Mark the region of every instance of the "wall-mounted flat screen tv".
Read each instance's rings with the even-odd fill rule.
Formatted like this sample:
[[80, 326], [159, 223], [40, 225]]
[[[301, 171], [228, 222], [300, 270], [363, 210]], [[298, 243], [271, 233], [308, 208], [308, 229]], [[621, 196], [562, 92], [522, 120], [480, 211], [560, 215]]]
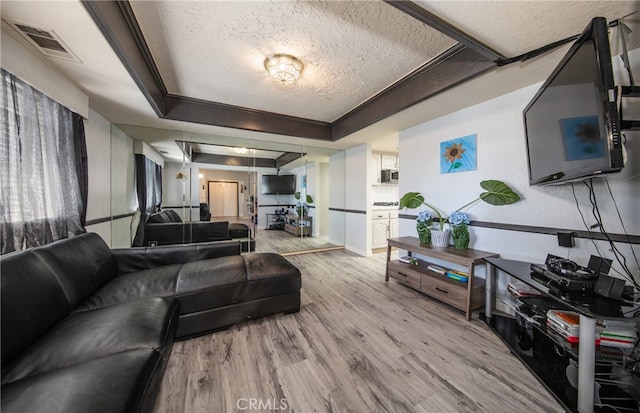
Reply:
[[262, 175], [262, 180], [261, 193], [265, 195], [273, 195], [294, 194], [296, 186], [296, 175]]
[[614, 83], [607, 24], [604, 18], [596, 17], [590, 23], [523, 111], [528, 157], [530, 185], [553, 184], [579, 180], [608, 173], [617, 172], [623, 168], [623, 152], [619, 128], [620, 121], [616, 100], [617, 94]]

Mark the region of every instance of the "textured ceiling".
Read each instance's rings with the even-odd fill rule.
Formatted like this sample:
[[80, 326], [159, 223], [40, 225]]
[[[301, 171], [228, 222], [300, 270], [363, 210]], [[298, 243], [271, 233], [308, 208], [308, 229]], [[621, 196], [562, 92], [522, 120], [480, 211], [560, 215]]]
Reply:
[[[380, 1], [349, 1], [297, 3], [286, 0], [282, 2], [212, 1], [133, 1], [132, 6], [145, 30], [155, 30], [146, 37], [169, 92], [256, 108], [259, 96], [267, 110], [292, 114], [302, 108], [314, 118], [332, 118], [356, 105], [428, 60], [432, 53], [421, 48], [430, 46], [428, 28]], [[540, 58], [499, 68], [383, 119], [338, 141], [333, 142], [159, 118], [79, 0], [17, 1], [1, 0], [2, 18], [31, 24], [55, 31], [83, 63], [41, 57], [74, 82], [88, 95], [93, 109], [136, 139], [147, 141], [160, 150], [177, 151], [175, 140], [216, 143], [286, 151], [303, 146], [306, 153], [316, 152], [324, 156], [363, 143], [396, 141], [386, 146], [393, 151], [397, 145], [398, 131], [545, 79], [569, 46], [558, 49]], [[488, 1], [416, 1], [420, 6], [507, 57], [511, 57], [582, 32], [590, 18], [599, 15], [613, 21], [640, 9], [639, 1]], [[267, 80], [262, 64], [265, 55], [276, 51], [292, 52], [302, 58], [308, 67], [296, 88], [281, 89]], [[321, 73], [325, 64], [347, 65], [357, 59], [367, 59], [348, 71], [359, 70], [359, 75], [349, 80], [338, 80], [340, 73]], [[388, 79], [378, 80], [379, 73], [404, 65], [407, 59], [390, 57], [404, 54], [414, 60]], [[212, 62], [227, 69], [240, 66], [245, 80], [232, 80], [232, 73], [210, 68]], [[289, 31], [299, 12], [304, 17], [317, 16], [296, 32]], [[217, 49], [226, 49], [230, 56], [224, 59], [214, 58]], [[311, 83], [316, 77], [334, 87], [329, 89]], [[354, 96], [376, 82], [381, 82], [361, 97]], [[225, 18], [219, 17], [228, 6], [237, 9]], [[291, 99], [296, 99], [293, 108], [283, 106]], [[628, 42], [638, 41], [637, 29]], [[328, 40], [329, 32], [335, 32], [333, 43]], [[432, 49], [436, 54], [446, 43]], [[308, 99], [297, 95], [309, 91]], [[280, 14], [289, 17], [278, 21]]]
[[548, 1], [544, 0], [530, 1], [438, 1], [414, 0], [418, 5], [443, 19], [452, 23], [459, 29], [476, 39], [488, 45], [508, 57], [516, 56], [580, 33], [594, 16], [601, 16], [611, 21], [625, 17], [640, 10], [640, 2], [636, 1], [603, 0], [591, 1]]
[[[333, 121], [451, 47], [457, 42], [381, 1], [276, 1], [152, 2], [130, 2], [133, 10], [169, 93], [238, 106], [329, 122]], [[298, 57], [305, 65], [304, 71], [295, 86], [282, 87], [269, 79], [263, 65], [264, 57], [275, 53], [287, 53]]]

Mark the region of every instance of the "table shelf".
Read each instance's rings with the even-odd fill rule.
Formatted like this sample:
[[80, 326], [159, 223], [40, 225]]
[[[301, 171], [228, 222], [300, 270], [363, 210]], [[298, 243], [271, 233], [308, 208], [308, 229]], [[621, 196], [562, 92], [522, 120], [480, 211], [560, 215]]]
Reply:
[[[430, 245], [421, 245], [417, 237], [400, 237], [388, 239], [387, 263], [385, 281], [393, 278], [431, 297], [465, 312], [466, 318], [470, 321], [472, 311], [483, 306], [484, 300], [484, 280], [474, 275], [476, 265], [485, 265], [484, 258], [497, 257], [496, 253], [470, 249], [464, 250], [457, 250], [453, 246], [445, 247], [434, 247]], [[415, 254], [466, 267], [468, 278], [466, 282], [455, 280], [431, 271], [425, 267], [431, 263], [423, 259], [417, 261], [418, 265], [408, 264], [390, 259], [392, 247], [407, 250], [410, 255]]]

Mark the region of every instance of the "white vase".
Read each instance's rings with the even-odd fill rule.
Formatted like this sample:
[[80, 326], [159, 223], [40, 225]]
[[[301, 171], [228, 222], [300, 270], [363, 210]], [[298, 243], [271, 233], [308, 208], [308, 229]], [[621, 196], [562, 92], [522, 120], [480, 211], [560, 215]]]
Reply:
[[444, 230], [440, 230], [432, 229], [431, 232], [432, 235], [431, 240], [431, 244], [436, 247], [446, 247], [449, 245], [449, 241], [451, 232], [452, 231], [448, 229]]

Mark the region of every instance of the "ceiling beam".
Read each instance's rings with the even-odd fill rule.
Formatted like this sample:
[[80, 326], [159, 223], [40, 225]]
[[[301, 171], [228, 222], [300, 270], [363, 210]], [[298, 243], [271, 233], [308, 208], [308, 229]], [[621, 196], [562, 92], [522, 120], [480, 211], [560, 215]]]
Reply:
[[283, 166], [300, 158], [306, 154], [302, 153], [286, 152], [276, 158], [275, 160], [276, 164], [276, 168], [280, 168]]
[[470, 36], [463, 31], [452, 25], [413, 2], [406, 0], [382, 0], [386, 3], [414, 18], [435, 29], [452, 38], [490, 59], [493, 61], [504, 59], [504, 56], [476, 39]]
[[[166, 94], [166, 90], [148, 49], [139, 29], [132, 28], [134, 17], [126, 11], [131, 9], [128, 3], [123, 7], [122, 2], [108, 1], [88, 1], [82, 0], [81, 2], [118, 57], [153, 109], [160, 118], [164, 115], [164, 98]], [[139, 43], [143, 42], [144, 46]]]
[[263, 132], [314, 139], [331, 140], [331, 124], [324, 122], [296, 117], [270, 112], [246, 108], [214, 102], [173, 95], [169, 95], [164, 98], [165, 112], [162, 117], [166, 119], [213, 125], [253, 131]]
[[338, 140], [356, 131], [410, 107], [450, 88], [492, 69], [496, 65], [484, 56], [461, 44], [457, 44], [437, 57], [375, 96], [360, 106], [332, 123], [333, 141]]
[[229, 166], [246, 167], [257, 167], [276, 168], [276, 160], [269, 158], [255, 158], [244, 156], [234, 156], [193, 152], [193, 162], [198, 163], [205, 163]]

